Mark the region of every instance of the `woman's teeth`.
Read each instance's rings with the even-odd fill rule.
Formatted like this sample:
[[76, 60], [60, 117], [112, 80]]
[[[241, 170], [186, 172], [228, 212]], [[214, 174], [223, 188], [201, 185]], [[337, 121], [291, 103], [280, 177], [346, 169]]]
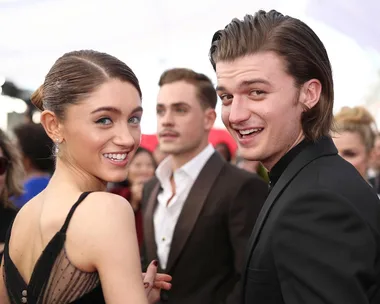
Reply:
[[105, 157], [114, 161], [119, 161], [126, 160], [124, 159], [128, 156], [127, 155], [126, 153], [122, 154], [114, 154], [106, 153], [108, 154], [103, 154], [104, 156]]

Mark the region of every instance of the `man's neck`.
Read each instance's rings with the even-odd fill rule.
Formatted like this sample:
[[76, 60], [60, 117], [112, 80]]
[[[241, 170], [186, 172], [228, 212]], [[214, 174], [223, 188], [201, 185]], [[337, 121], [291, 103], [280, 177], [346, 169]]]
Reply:
[[303, 132], [301, 132], [292, 144], [283, 152], [273, 156], [273, 158], [272, 158], [267, 161], [262, 161], [262, 164], [267, 170], [269, 172], [271, 171], [278, 161], [292, 149], [304, 140], [305, 136], [304, 136]]
[[180, 168], [188, 162], [190, 161], [200, 153], [207, 147], [209, 143], [207, 142], [202, 144], [195, 149], [182, 154], [172, 155], [172, 163], [171, 161], [172, 171], [174, 172], [178, 169]]

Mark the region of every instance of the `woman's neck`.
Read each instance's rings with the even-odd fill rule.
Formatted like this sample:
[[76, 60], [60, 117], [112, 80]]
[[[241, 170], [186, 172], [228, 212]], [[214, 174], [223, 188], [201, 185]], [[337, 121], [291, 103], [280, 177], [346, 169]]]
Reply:
[[62, 161], [57, 158], [56, 168], [54, 173], [51, 179], [49, 184], [54, 187], [62, 187], [63, 184], [65, 187], [82, 192], [91, 191], [106, 191], [107, 183], [99, 179], [94, 176], [80, 170], [73, 166]]

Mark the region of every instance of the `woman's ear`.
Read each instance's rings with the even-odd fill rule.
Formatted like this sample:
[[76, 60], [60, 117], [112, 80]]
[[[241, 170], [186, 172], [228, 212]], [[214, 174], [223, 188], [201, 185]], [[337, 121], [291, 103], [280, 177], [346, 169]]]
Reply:
[[59, 142], [59, 143], [63, 141], [62, 127], [60, 122], [56, 115], [51, 111], [47, 110], [46, 110], [41, 113], [41, 120], [40, 118], [41, 123], [45, 130], [47, 134], [52, 140], [54, 142]]

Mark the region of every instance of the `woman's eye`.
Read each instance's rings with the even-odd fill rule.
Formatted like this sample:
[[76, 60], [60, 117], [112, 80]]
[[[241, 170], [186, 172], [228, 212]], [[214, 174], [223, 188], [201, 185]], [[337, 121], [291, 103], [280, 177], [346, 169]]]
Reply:
[[135, 124], [139, 124], [141, 121], [141, 117], [135, 116], [133, 118], [132, 116], [129, 120], [130, 123]]
[[109, 118], [102, 118], [96, 121], [97, 124], [107, 125], [112, 124], [112, 120]]

